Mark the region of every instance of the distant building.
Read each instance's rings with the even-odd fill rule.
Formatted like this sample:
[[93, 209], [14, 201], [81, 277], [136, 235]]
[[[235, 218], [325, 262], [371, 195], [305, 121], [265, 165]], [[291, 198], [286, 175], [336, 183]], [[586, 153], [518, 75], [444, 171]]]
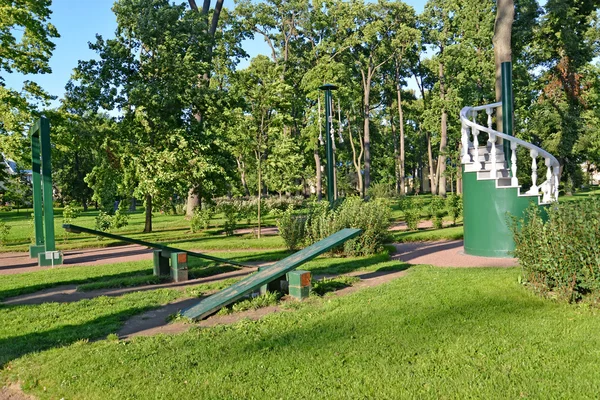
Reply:
[[[10, 175], [15, 175], [21, 173], [25, 178], [28, 182], [32, 182], [32, 170], [19, 170], [19, 169], [15, 161], [8, 158], [2, 155], [2, 160], [3, 160], [0, 164], [0, 168], [4, 168], [6, 172]], [[0, 180], [0, 188], [4, 188], [3, 182]]]

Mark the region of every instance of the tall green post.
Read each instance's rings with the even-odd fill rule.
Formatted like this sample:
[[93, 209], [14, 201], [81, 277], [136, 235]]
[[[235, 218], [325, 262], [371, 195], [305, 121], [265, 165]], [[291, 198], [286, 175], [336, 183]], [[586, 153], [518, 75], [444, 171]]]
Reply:
[[325, 90], [325, 101], [326, 123], [326, 147], [327, 181], [327, 196], [332, 208], [335, 198], [334, 187], [335, 189], [334, 178], [333, 146], [331, 130], [332, 126], [332, 96], [331, 91], [337, 89], [338, 87], [332, 84], [325, 84], [318, 89]]
[[38, 259], [38, 266], [58, 265], [62, 264], [62, 254], [56, 250], [55, 241], [53, 206], [53, 193], [51, 163], [50, 125], [48, 120], [43, 117], [34, 123], [30, 131], [32, 148], [32, 174], [34, 218], [35, 244], [30, 246], [30, 257]]
[[[502, 121], [504, 133], [511, 136], [514, 136], [513, 132], [514, 122], [514, 112], [512, 84], [512, 62], [501, 62], [501, 70], [502, 98], [501, 96], [502, 104]], [[511, 169], [511, 153], [510, 144], [506, 139], [503, 143], [503, 147], [506, 163], [507, 161], [509, 172]]]

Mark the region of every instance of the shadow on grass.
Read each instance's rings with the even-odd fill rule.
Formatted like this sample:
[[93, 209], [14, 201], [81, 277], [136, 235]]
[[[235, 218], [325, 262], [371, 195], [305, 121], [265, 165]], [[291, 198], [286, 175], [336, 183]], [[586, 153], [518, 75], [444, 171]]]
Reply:
[[[328, 259], [326, 266], [311, 268], [309, 269], [313, 275], [333, 274], [341, 274], [350, 272], [365, 268], [375, 264], [385, 262], [390, 260], [390, 257], [388, 253], [382, 253], [359, 259]], [[318, 263], [321, 260], [317, 260]]]
[[147, 271], [135, 271], [116, 273], [118, 274], [105, 275], [97, 277], [73, 279], [65, 279], [53, 282], [42, 283], [9, 289], [0, 290], [0, 302], [8, 298], [34, 293], [42, 290], [67, 285], [75, 285], [99, 282], [106, 282], [138, 276], [152, 275], [152, 269], [148, 269]]
[[[0, 368], [2, 368], [9, 362], [30, 353], [47, 350], [57, 347], [67, 346], [81, 340], [95, 340], [103, 338], [109, 334], [117, 331], [127, 319], [134, 315], [147, 311], [157, 307], [138, 307], [129, 309], [113, 314], [108, 315], [92, 320], [80, 325], [67, 325], [41, 332], [34, 332], [19, 336], [13, 336], [0, 339]], [[5, 307], [0, 307], [0, 310], [5, 309]]]

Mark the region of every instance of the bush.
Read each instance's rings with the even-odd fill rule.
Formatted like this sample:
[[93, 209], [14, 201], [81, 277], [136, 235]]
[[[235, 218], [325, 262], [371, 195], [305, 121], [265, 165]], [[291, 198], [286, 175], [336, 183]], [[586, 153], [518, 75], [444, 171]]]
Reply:
[[226, 235], [229, 236], [233, 235], [236, 228], [239, 216], [239, 201], [229, 200], [231, 201], [222, 201], [218, 207], [219, 211], [223, 213], [225, 218], [225, 222], [223, 227]]
[[421, 219], [421, 203], [422, 202], [410, 199], [411, 200], [407, 199], [405, 206], [404, 213], [405, 217], [405, 221], [409, 230], [418, 230], [418, 225]]
[[455, 225], [458, 218], [462, 215], [463, 209], [463, 205], [462, 196], [452, 194], [447, 196], [446, 201], [446, 207], [454, 225]]
[[439, 229], [443, 228], [443, 217], [445, 214], [445, 208], [444, 210], [445, 204], [444, 199], [440, 196], [432, 196], [431, 201], [429, 207], [431, 218], [434, 228]]
[[547, 209], [547, 220], [540, 208], [532, 205], [521, 219], [513, 218], [511, 226], [516, 246], [514, 254], [518, 258], [523, 271], [523, 281], [543, 293], [552, 294], [569, 301], [576, 301], [591, 293], [598, 295], [600, 287], [600, 210], [600, 198], [590, 198], [580, 201], [553, 205]]
[[383, 182], [378, 182], [371, 185], [367, 192], [369, 197], [375, 199], [391, 199], [394, 195], [393, 189], [390, 184]]
[[381, 250], [388, 236], [388, 229], [390, 225], [390, 207], [387, 201], [381, 200], [364, 201], [358, 197], [348, 197], [338, 207], [331, 211], [326, 202], [315, 203], [309, 208], [309, 212], [306, 216], [305, 231], [307, 244], [311, 244], [345, 228], [358, 228], [364, 231], [358, 238], [347, 241], [344, 245], [344, 252], [348, 255], [364, 255], [376, 253]]
[[11, 228], [12, 227], [4, 222], [5, 221], [0, 221], [0, 244], [5, 245]]
[[304, 232], [306, 216], [298, 215], [294, 215], [292, 205], [290, 205], [286, 211], [282, 212], [276, 221], [279, 232], [285, 243], [287, 249], [294, 251], [298, 249], [302, 244], [305, 236]]
[[128, 224], [129, 215], [127, 211], [128, 209], [128, 205], [126, 201], [120, 201], [117, 209], [114, 215], [111, 219], [110, 228], [116, 229], [127, 226]]
[[214, 208], [210, 206], [206, 206], [202, 207], [194, 207], [193, 215], [190, 221], [190, 228], [193, 233], [195, 233], [199, 231], [208, 229], [211, 220], [214, 214]]
[[[95, 221], [95, 229], [99, 231], [105, 232], [109, 230], [111, 226], [112, 219], [110, 215], [109, 215], [103, 211], [99, 211], [99, 214], [96, 216]], [[99, 236], [98, 235], [98, 240], [102, 240], [104, 238]]]

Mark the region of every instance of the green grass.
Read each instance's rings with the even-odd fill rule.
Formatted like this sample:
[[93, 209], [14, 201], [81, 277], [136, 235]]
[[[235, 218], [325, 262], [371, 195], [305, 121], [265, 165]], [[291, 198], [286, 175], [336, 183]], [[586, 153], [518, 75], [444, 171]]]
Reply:
[[[221, 241], [223, 220], [221, 215], [216, 215], [211, 222], [211, 228], [204, 232], [191, 233], [188, 220], [182, 215], [171, 215], [156, 213], [153, 218], [153, 233], [143, 233], [145, 215], [143, 211], [138, 211], [130, 214], [129, 224], [121, 229], [111, 230], [111, 233], [128, 236], [136, 239], [154, 242], [164, 242], [173, 244], [184, 243], [185, 249], [231, 249], [284, 247], [283, 241], [276, 237], [264, 237], [259, 240], [254, 238], [251, 234], [234, 236], [231, 240]], [[19, 211], [0, 212], [0, 219], [5, 222], [11, 227], [7, 239], [7, 243], [0, 247], [0, 252], [19, 251], [27, 251], [33, 234], [33, 226], [31, 218], [31, 209]], [[96, 236], [81, 234], [69, 234], [62, 227], [63, 222], [62, 209], [55, 209], [54, 222], [57, 248], [61, 250], [65, 250], [92, 247], [108, 247], [121, 242], [108, 239], [98, 240]], [[94, 229], [97, 211], [86, 211], [71, 222], [72, 224]], [[263, 226], [273, 225], [275, 221], [271, 215], [267, 215], [262, 222]], [[238, 228], [253, 227], [243, 222], [238, 223]]]
[[[291, 312], [272, 314], [256, 322], [242, 321], [231, 326], [192, 330], [186, 333], [170, 336], [138, 337], [131, 341], [103, 340], [92, 342], [77, 339], [104, 337], [117, 328], [119, 318], [132, 310], [152, 306], [160, 299], [141, 301], [146, 295], [136, 294], [120, 299], [101, 299], [84, 303], [64, 321], [57, 310], [74, 305], [57, 305], [4, 309], [1, 314], [0, 347], [3, 360], [13, 359], [0, 374], [4, 380], [20, 381], [24, 390], [42, 399], [65, 398], [105, 399], [110, 398], [457, 398], [593, 398], [600, 390], [600, 336], [600, 316], [597, 310], [557, 303], [538, 298], [517, 283], [518, 269], [442, 269], [421, 266], [412, 268], [407, 276], [379, 287], [365, 289], [344, 297], [327, 297], [300, 304]], [[55, 322], [48, 326], [37, 322], [53, 318]], [[168, 292], [161, 292], [157, 297], [169, 297]]]

